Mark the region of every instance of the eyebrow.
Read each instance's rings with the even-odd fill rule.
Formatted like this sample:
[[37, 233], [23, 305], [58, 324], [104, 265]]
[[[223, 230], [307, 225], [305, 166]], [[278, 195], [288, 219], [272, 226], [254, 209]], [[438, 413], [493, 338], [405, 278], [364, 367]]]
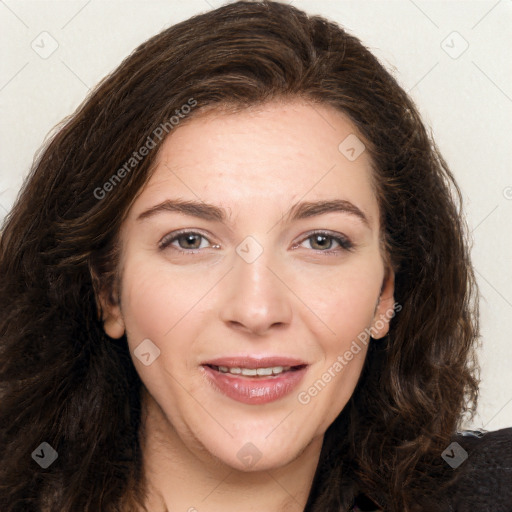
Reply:
[[[137, 221], [141, 221], [164, 212], [172, 212], [197, 217], [209, 221], [226, 223], [229, 220], [225, 209], [214, 205], [202, 202], [174, 199], [176, 200], [167, 200], [144, 211], [137, 217]], [[345, 213], [356, 217], [371, 230], [370, 222], [361, 209], [349, 201], [340, 199], [333, 199], [331, 200], [307, 201], [294, 204], [286, 216], [283, 216], [283, 220], [290, 222], [330, 213]]]

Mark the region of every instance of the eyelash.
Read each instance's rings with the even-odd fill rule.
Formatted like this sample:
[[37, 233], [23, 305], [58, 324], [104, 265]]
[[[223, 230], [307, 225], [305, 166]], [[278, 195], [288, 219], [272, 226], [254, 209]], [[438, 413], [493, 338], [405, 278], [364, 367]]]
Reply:
[[[327, 255], [337, 255], [339, 252], [346, 251], [350, 252], [354, 250], [355, 246], [349, 239], [343, 236], [333, 234], [327, 231], [316, 231], [311, 233], [300, 242], [293, 246], [293, 249], [297, 248], [303, 242], [315, 236], [319, 235], [335, 241], [341, 246], [337, 249], [321, 250], [311, 249], [318, 253], [324, 253]], [[164, 250], [171, 247], [172, 242], [177, 240], [184, 235], [197, 235], [207, 240], [209, 239], [206, 236], [199, 232], [183, 230], [166, 235], [159, 244], [159, 249]], [[200, 249], [185, 250], [177, 247], [173, 247], [173, 250], [177, 251], [183, 254], [194, 254], [202, 250]]]

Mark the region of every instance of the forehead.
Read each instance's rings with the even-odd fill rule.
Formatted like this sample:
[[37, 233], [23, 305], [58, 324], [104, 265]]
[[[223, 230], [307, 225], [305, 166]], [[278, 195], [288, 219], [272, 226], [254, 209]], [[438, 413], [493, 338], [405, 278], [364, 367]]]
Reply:
[[300, 102], [272, 103], [253, 109], [232, 113], [212, 111], [205, 115], [200, 114], [179, 126], [164, 142], [159, 152], [155, 171], [139, 199], [139, 209], [171, 196], [228, 205], [230, 209], [248, 209], [255, 211], [264, 206], [278, 205], [287, 206], [301, 199], [309, 200], [341, 198], [362, 204], [371, 218], [375, 216], [376, 200], [373, 189], [370, 157], [364, 149], [356, 158], [349, 158], [353, 153], [347, 153], [345, 140], [359, 152], [363, 146], [355, 126], [345, 115], [331, 107]]

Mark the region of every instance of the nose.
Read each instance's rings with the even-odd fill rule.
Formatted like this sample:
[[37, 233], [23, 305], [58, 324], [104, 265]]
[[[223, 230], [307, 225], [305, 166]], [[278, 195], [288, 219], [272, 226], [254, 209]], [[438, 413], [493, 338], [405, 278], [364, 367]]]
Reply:
[[226, 323], [230, 328], [259, 335], [265, 335], [270, 329], [282, 328], [290, 324], [292, 316], [292, 307], [291, 300], [293, 295], [277, 268], [275, 258], [272, 258], [269, 250], [265, 250], [255, 261], [249, 262], [238, 256], [235, 257], [234, 266], [228, 276], [223, 280], [224, 298], [220, 313], [222, 321]]

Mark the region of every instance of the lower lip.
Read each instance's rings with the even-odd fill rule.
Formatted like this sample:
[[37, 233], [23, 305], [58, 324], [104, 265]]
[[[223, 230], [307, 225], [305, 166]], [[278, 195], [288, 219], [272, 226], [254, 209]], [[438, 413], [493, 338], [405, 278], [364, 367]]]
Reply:
[[237, 401], [247, 404], [256, 405], [269, 403], [277, 400], [291, 393], [298, 385], [307, 371], [307, 366], [297, 370], [284, 372], [278, 376], [266, 378], [262, 377], [254, 378], [241, 376], [228, 373], [222, 373], [207, 366], [202, 366], [208, 378], [214, 385], [214, 387], [225, 395]]

